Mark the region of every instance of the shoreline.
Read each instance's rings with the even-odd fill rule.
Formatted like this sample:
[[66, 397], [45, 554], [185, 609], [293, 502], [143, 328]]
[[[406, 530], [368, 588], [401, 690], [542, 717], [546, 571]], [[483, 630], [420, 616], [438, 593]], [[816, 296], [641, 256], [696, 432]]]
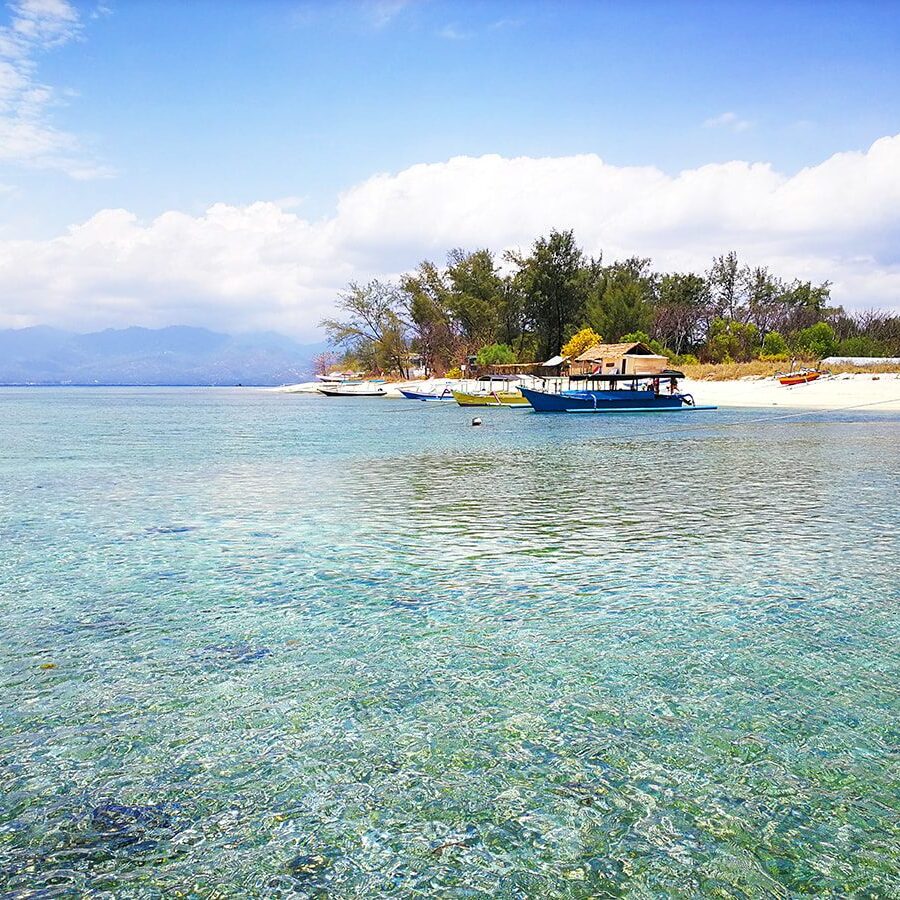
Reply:
[[880, 411], [900, 411], [900, 374], [856, 374], [827, 375], [811, 383], [792, 386], [781, 385], [773, 377], [751, 376], [729, 381], [700, 380], [684, 379], [681, 383], [682, 390], [694, 395], [698, 403], [737, 408], [754, 407], [759, 408], [770, 407], [833, 410], [856, 407]]
[[[681, 381], [681, 390], [693, 395], [698, 404], [718, 406], [724, 408], [762, 408], [771, 407], [832, 410], [857, 407], [875, 411], [900, 412], [900, 373], [875, 374], [861, 373], [826, 375], [811, 383], [785, 387], [772, 377], [751, 376], [730, 380], [697, 380], [686, 378]], [[434, 380], [386, 383], [387, 399], [400, 398], [399, 387], [428, 384], [437, 385], [446, 380]], [[266, 389], [280, 393], [317, 393], [318, 381]]]

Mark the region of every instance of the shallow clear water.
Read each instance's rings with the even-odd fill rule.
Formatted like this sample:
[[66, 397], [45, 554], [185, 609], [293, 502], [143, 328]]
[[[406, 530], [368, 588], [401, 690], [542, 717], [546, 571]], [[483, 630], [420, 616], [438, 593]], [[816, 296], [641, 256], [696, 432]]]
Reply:
[[241, 390], [34, 389], [0, 391], [0, 709], [0, 885], [9, 895], [34, 896], [633, 897], [898, 896], [900, 843], [900, 574], [900, 415], [836, 413], [778, 419], [775, 411], [724, 411], [676, 416], [568, 417], [484, 409], [481, 429], [456, 405], [382, 400], [336, 400]]

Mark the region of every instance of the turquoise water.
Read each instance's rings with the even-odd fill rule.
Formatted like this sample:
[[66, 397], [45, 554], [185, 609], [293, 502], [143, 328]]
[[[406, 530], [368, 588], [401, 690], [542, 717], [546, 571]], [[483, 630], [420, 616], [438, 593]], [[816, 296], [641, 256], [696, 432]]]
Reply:
[[773, 411], [724, 411], [678, 416], [567, 417], [484, 409], [481, 429], [456, 405], [320, 398], [242, 390], [13, 389], [0, 392], [0, 709], [0, 880], [7, 895], [139, 897], [639, 897], [898, 896], [900, 892], [900, 576], [900, 415], [821, 413], [780, 420]]

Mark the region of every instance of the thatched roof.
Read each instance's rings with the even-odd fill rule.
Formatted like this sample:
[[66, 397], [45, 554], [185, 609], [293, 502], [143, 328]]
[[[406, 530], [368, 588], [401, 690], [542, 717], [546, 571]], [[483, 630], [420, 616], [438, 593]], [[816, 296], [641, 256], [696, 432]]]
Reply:
[[575, 362], [596, 362], [607, 359], [618, 358], [627, 355], [636, 355], [663, 358], [656, 354], [643, 342], [630, 342], [626, 343], [596, 344], [576, 358]]

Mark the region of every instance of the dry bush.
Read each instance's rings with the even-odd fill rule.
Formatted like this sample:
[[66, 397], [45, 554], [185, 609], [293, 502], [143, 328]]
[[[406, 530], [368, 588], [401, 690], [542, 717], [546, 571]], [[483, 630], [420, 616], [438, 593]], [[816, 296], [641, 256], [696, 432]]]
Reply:
[[[733, 380], [750, 377], [772, 377], [779, 372], [790, 371], [788, 362], [755, 360], [750, 362], [685, 365], [680, 367], [687, 377], [693, 380], [707, 380], [714, 381]], [[891, 364], [867, 366], [837, 365], [827, 367], [827, 371], [833, 374], [877, 374], [900, 373], [900, 365]], [[798, 362], [797, 367], [813, 368], [815, 364]]]

